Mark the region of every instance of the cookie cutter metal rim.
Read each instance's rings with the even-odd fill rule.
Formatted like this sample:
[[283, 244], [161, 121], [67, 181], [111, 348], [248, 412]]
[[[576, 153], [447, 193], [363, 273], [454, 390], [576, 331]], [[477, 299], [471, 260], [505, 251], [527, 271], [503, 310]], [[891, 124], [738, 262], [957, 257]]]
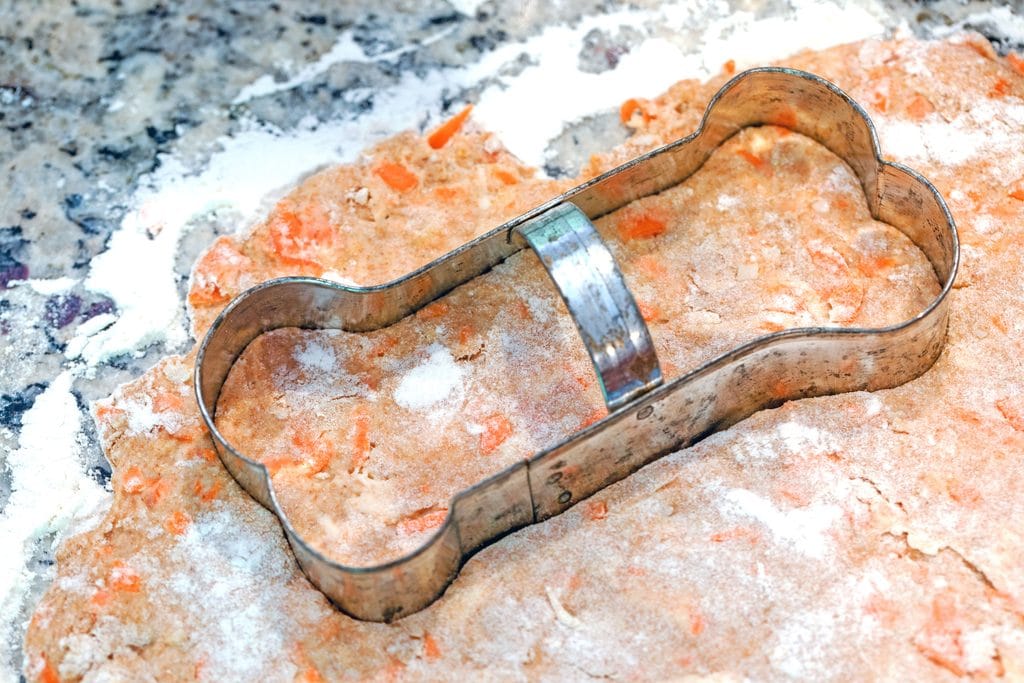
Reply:
[[[224, 309], [208, 331], [196, 358], [195, 389], [200, 412], [226, 467], [245, 490], [277, 516], [304, 572], [341, 610], [360, 619], [390, 621], [421, 609], [440, 596], [469, 556], [484, 545], [512, 531], [555, 514], [671, 450], [684, 447], [759, 410], [792, 398], [898, 385], [926, 371], [942, 351], [949, 295], [959, 265], [959, 245], [955, 224], [940, 194], [927, 180], [906, 166], [882, 159], [876, 132], [865, 111], [839, 88], [815, 75], [784, 68], [769, 67], [742, 72], [725, 84], [711, 100], [697, 129], [690, 135], [641, 156], [579, 186], [469, 242], [398, 280], [371, 287], [350, 287], [315, 278], [291, 277], [266, 282], [242, 293]], [[266, 467], [238, 453], [219, 433], [212, 417], [226, 373], [251, 339], [273, 328], [296, 326], [287, 320], [262, 321], [257, 330], [249, 329], [220, 363], [217, 378], [205, 372], [215, 342], [235, 313], [271, 290], [294, 286], [363, 298], [404, 288], [406, 301], [390, 312], [390, 322], [371, 309], [343, 330], [364, 331], [395, 322], [526, 246], [517, 229], [565, 202], [573, 202], [594, 219], [636, 199], [672, 187], [700, 168], [713, 151], [740, 129], [753, 125], [778, 124], [782, 124], [821, 142], [844, 160], [860, 179], [872, 216], [898, 227], [930, 260], [941, 284], [939, 294], [916, 315], [900, 323], [878, 328], [793, 328], [758, 337], [641, 396], [556, 445], [502, 471], [453, 496], [445, 522], [415, 551], [379, 566], [351, 567], [336, 563], [305, 543], [279, 505]], [[729, 397], [734, 402], [721, 410], [702, 383], [721, 393], [739, 386], [758, 390], [750, 372], [773, 363], [788, 369], [788, 346], [809, 346], [798, 354], [823, 353], [817, 342], [860, 340], [868, 350], [850, 345], [858, 363], [901, 360], [882, 344], [891, 337], [904, 337], [920, 347], [916, 361], [887, 377], [863, 367], [859, 375], [830, 377], [833, 385], [821, 387], [813, 379], [780, 396]], [[589, 449], [582, 463], [609, 465], [601, 441], [611, 435], [614, 449], [632, 449], [636, 442], [634, 424], [648, 424], [662, 404], [677, 399], [684, 386], [703, 398], [686, 434], [670, 424], [659, 432], [643, 431], [644, 454], [615, 460], [611, 472], [569, 474], [565, 461]], [[505, 510], [505, 520], [494, 519], [484, 534], [471, 525], [467, 541], [456, 520], [460, 503], [525, 486], [525, 492]], [[758, 79], [769, 94], [756, 90], [757, 104], [770, 111], [744, 113], [744, 102], [732, 101], [732, 111], [720, 104], [747, 84]], [[817, 128], [807, 115], [829, 119], [825, 106], [846, 107], [847, 120], [837, 116], [836, 130]], [[709, 134], [718, 140], [680, 172], [679, 157]], [[673, 166], [667, 178], [640, 173], [648, 163], [668, 155]], [[424, 573], [416, 565], [432, 563], [440, 570], [430, 581], [409, 574]], [[448, 282], [434, 282], [427, 276], [454, 262]], [[803, 98], [823, 97], [822, 103], [800, 110]], [[802, 117], [794, 121], [779, 115], [795, 108]], [[733, 371], [729, 384], [720, 379], [725, 371]], [[726, 130], [709, 133], [720, 122]], [[930, 237], [916, 221], [933, 230]], [[484, 252], [484, 258], [472, 259], [476, 251]], [[567, 483], [576, 476], [575, 489]]]

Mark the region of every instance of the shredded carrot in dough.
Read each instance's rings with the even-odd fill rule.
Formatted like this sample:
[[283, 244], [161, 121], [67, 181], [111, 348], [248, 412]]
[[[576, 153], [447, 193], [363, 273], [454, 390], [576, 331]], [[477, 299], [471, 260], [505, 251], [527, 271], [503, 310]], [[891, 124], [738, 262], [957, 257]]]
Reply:
[[918, 95], [908, 104], [906, 111], [908, 115], [914, 120], [921, 121], [930, 113], [935, 109], [928, 100], [922, 96]]
[[519, 183], [519, 178], [513, 174], [503, 169], [494, 169], [494, 176], [506, 185], [513, 185]]
[[166, 530], [173, 535], [183, 535], [191, 521], [188, 515], [183, 510], [175, 510], [169, 519], [164, 524]]
[[648, 122], [654, 117], [646, 111], [638, 100], [632, 98], [625, 101], [620, 108], [620, 119], [622, 123], [627, 124], [631, 121], [634, 114], [639, 111], [642, 116], [644, 123]]
[[628, 240], [640, 238], [648, 238], [657, 236], [665, 232], [666, 228], [666, 222], [661, 217], [654, 214], [645, 212], [628, 216], [618, 224], [618, 230], [623, 240]]
[[137, 572], [136, 572], [121, 561], [116, 561], [112, 566], [108, 578], [108, 586], [115, 591], [135, 593], [140, 591], [141, 587], [141, 580]]
[[757, 168], [763, 167], [766, 163], [764, 159], [749, 150], [743, 149], [737, 150], [737, 154], [742, 157]]
[[503, 443], [510, 437], [513, 431], [513, 426], [504, 415], [495, 413], [485, 418], [483, 425], [484, 429], [480, 436], [480, 451], [482, 455], [488, 455], [492, 453]]
[[588, 502], [584, 513], [587, 518], [592, 521], [599, 521], [607, 518], [608, 510], [607, 503], [603, 500], [594, 501]]
[[429, 660], [435, 660], [441, 658], [441, 651], [436, 640], [428, 633], [424, 633], [423, 640], [423, 645], [424, 657]]
[[416, 187], [419, 181], [416, 175], [400, 164], [392, 162], [383, 162], [374, 169], [374, 173], [386, 184], [391, 188], [399, 192], [406, 192]]
[[44, 655], [43, 660], [43, 667], [40, 673], [40, 677], [39, 679], [41, 683], [61, 683], [61, 680], [58, 674], [48, 659]]
[[1006, 61], [1013, 70], [1019, 75], [1024, 76], [1024, 58], [1012, 52], [1006, 55]]
[[989, 98], [996, 98], [1005, 96], [1011, 92], [1011, 82], [1003, 78], [999, 78], [995, 83], [989, 93]]

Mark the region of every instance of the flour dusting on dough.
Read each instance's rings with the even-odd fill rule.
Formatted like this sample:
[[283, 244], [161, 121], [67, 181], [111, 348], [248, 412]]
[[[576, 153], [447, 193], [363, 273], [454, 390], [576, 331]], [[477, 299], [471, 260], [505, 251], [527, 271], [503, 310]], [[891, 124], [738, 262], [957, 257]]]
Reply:
[[838, 506], [827, 504], [816, 504], [804, 508], [781, 511], [772, 501], [749, 490], [736, 488], [726, 491], [720, 500], [719, 507], [725, 514], [752, 518], [764, 525], [777, 540], [786, 542], [803, 555], [816, 559], [823, 559], [831, 549], [831, 543], [827, 537], [827, 531], [843, 512]]
[[334, 372], [337, 368], [337, 358], [333, 347], [319, 343], [314, 340], [310, 340], [295, 352], [295, 358], [306, 373], [327, 372]]

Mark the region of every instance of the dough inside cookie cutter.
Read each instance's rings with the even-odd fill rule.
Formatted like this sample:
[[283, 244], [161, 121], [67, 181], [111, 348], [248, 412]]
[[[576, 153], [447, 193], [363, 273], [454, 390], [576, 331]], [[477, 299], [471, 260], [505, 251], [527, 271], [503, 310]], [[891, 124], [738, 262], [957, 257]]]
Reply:
[[[695, 133], [635, 159], [573, 189], [467, 243], [427, 265], [389, 284], [361, 288], [308, 277], [279, 278], [253, 287], [232, 300], [209, 329], [195, 360], [195, 389], [200, 411], [226, 469], [251, 496], [277, 515], [298, 562], [311, 582], [344, 612], [358, 619], [389, 622], [423, 609], [439, 597], [474, 551], [510, 532], [555, 515], [664, 454], [685, 447], [764, 408], [800, 398], [897, 386], [923, 374], [940, 355], [946, 334], [950, 290], [958, 269], [959, 249], [955, 223], [938, 191], [914, 170], [882, 159], [876, 134], [865, 111], [836, 86], [813, 74], [784, 68], [757, 68], [735, 76], [713, 97]], [[416, 552], [379, 566], [353, 567], [334, 562], [310, 546], [294, 528], [278, 503], [267, 467], [237, 451], [217, 429], [214, 418], [220, 392], [232, 366], [250, 342], [267, 331], [283, 327], [332, 328], [360, 332], [389, 326], [526, 247], [535, 249], [573, 317], [598, 376], [610, 414], [599, 422], [453, 496], [445, 523]], [[942, 289], [926, 309], [898, 324], [872, 329], [816, 327], [782, 330], [750, 341], [664, 384], [649, 332], [613, 258], [590, 222], [635, 200], [675, 186], [697, 171], [716, 148], [746, 126], [782, 125], [815, 140], [844, 160], [859, 178], [872, 216], [899, 229], [923, 252], [933, 267]]]

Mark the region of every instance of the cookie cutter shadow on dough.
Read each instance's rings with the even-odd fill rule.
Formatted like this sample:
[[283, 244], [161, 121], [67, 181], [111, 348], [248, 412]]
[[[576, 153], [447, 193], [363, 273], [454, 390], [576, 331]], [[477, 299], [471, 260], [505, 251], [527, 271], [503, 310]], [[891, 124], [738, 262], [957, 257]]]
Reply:
[[[429, 264], [387, 285], [360, 288], [302, 276], [269, 281], [240, 294], [223, 310], [206, 335], [196, 360], [195, 387], [200, 410], [225, 466], [244, 489], [278, 517], [297, 560], [311, 582], [345, 613], [363, 620], [392, 621], [427, 607], [442, 594], [465, 560], [483, 546], [512, 531], [549, 518], [666, 453], [687, 446], [758, 411], [792, 399], [897, 386], [924, 373], [940, 355], [946, 333], [949, 293], [958, 268], [959, 248], [955, 224], [939, 192], [914, 170], [882, 159], [875, 131], [864, 110], [836, 86], [812, 74], [782, 68], [758, 68], [735, 76], [712, 98], [697, 131], [587, 182], [465, 244]], [[563, 298], [594, 364], [610, 414], [599, 422], [453, 496], [445, 523], [416, 552], [379, 566], [349, 567], [331, 560], [306, 543], [281, 510], [267, 468], [232, 448], [214, 424], [215, 405], [230, 368], [249, 343], [263, 332], [282, 327], [321, 328], [367, 331], [389, 326], [528, 246], [535, 250]], [[816, 140], [844, 160], [860, 180], [872, 216], [901, 230], [927, 256], [942, 286], [939, 295], [916, 316], [898, 324], [874, 329], [813, 327], [775, 332], [745, 343], [665, 385], [648, 331], [614, 261], [590, 222], [639, 198], [674, 187], [699, 169], [715, 149], [745, 126], [779, 124]]]

